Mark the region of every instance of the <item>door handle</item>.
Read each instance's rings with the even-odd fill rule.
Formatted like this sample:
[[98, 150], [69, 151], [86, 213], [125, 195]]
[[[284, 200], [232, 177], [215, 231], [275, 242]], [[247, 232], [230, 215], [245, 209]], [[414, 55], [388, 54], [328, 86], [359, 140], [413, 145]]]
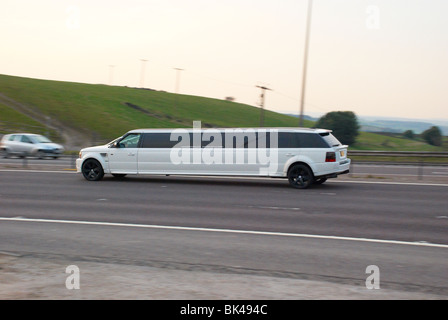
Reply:
[[131, 152], [127, 154], [129, 155], [127, 156], [135, 156], [136, 154]]

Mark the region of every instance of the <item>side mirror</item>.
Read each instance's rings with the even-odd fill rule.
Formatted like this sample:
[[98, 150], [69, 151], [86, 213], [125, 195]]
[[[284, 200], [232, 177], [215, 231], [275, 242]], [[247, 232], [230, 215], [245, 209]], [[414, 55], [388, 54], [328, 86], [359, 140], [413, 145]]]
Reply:
[[118, 148], [119, 146], [119, 144], [117, 140], [116, 142], [115, 142], [108, 147], [110, 148]]

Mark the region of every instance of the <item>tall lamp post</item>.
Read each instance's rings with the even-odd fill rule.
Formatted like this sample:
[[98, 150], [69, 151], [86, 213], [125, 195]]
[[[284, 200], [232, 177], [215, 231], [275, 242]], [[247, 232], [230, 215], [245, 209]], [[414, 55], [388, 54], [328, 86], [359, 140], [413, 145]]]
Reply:
[[183, 71], [184, 71], [184, 69], [178, 68], [173, 68], [177, 71], [176, 82], [176, 94], [180, 93], [179, 92], [180, 82], [180, 72]]
[[142, 88], [144, 88], [145, 72], [146, 62], [149, 60], [141, 59], [140, 59], [142, 63], [141, 68], [140, 86]]
[[305, 98], [306, 84], [307, 69], [307, 65], [309, 46], [309, 36], [310, 32], [311, 20], [313, 0], [308, 0], [307, 25], [306, 23], [306, 27], [305, 46], [303, 66], [302, 83], [301, 102], [300, 106], [299, 127], [303, 127], [304, 107]]
[[112, 85], [113, 84], [113, 80], [114, 72], [115, 65], [109, 65], [109, 85]]
[[177, 112], [178, 104], [178, 99], [180, 84], [180, 75], [181, 71], [184, 71], [184, 69], [178, 68], [174, 68], [175, 71], [176, 69], [176, 78], [175, 99], [175, 107], [174, 111], [175, 113]]
[[268, 90], [273, 90], [263, 86], [255, 86], [263, 91], [261, 91], [260, 100], [261, 98], [260, 105], [260, 127], [263, 127], [264, 125], [264, 114], [265, 96], [265, 91]]

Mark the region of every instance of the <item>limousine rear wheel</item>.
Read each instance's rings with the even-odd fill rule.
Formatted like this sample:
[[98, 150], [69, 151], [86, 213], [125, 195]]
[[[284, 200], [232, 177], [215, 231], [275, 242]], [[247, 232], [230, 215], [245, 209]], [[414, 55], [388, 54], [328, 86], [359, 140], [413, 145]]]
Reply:
[[93, 159], [88, 159], [83, 163], [82, 168], [83, 177], [89, 181], [97, 181], [102, 179], [104, 175], [104, 171], [101, 165], [97, 160]]
[[289, 170], [288, 174], [288, 178], [290, 185], [296, 188], [304, 189], [309, 187], [313, 182], [314, 178], [312, 173], [310, 169], [306, 166], [301, 164], [297, 164], [293, 166]]

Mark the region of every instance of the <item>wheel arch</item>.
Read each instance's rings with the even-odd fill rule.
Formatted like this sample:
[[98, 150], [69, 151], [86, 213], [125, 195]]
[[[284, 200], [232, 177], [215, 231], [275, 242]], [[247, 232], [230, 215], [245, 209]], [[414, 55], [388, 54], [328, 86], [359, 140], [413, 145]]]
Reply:
[[104, 173], [109, 173], [109, 169], [106, 162], [103, 157], [95, 155], [96, 154], [89, 154], [84, 157], [81, 163], [81, 168], [82, 168], [85, 162], [92, 159], [98, 161], [102, 167]]
[[[98, 181], [102, 179], [105, 173], [103, 164], [100, 160], [95, 157], [87, 157], [82, 161], [81, 166], [81, 172], [85, 179], [86, 179], [90, 181]], [[91, 168], [89, 173], [86, 174], [84, 170], [85, 170], [85, 165], [88, 161], [92, 161], [97, 163], [99, 165], [99, 169], [97, 173], [93, 168]], [[91, 177], [91, 174], [93, 174], [93, 177]]]
[[287, 176], [289, 175], [289, 172], [293, 166], [298, 165], [298, 164], [306, 166], [310, 171], [313, 176], [313, 178], [315, 177], [313, 168], [307, 163], [303, 161], [299, 160], [295, 161], [292, 162], [292, 163], [288, 165], [286, 172]]

